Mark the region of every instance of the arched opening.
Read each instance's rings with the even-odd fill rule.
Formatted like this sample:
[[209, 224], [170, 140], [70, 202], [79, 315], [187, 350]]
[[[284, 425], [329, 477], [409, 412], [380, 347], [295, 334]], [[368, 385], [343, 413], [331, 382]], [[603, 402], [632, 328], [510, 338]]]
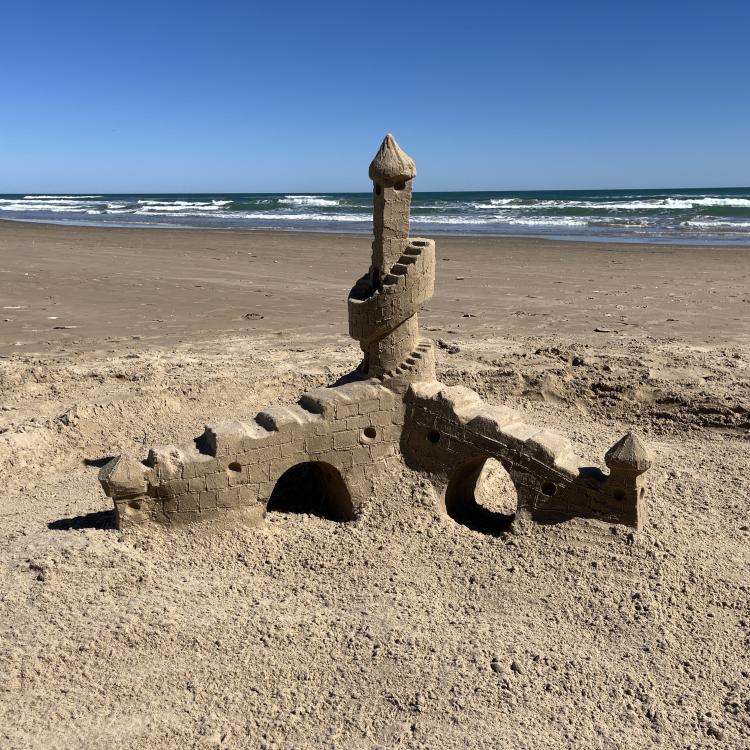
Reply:
[[286, 513], [304, 513], [335, 521], [343, 522], [353, 520], [354, 510], [351, 495], [338, 469], [329, 464], [320, 462], [305, 462], [292, 467], [280, 476], [275, 485], [267, 506], [267, 510]]
[[453, 520], [473, 530], [490, 535], [498, 536], [509, 528], [515, 517], [518, 499], [515, 487], [507, 471], [496, 459], [480, 457], [468, 461], [457, 468], [449, 482], [445, 495], [445, 503], [446, 511]]

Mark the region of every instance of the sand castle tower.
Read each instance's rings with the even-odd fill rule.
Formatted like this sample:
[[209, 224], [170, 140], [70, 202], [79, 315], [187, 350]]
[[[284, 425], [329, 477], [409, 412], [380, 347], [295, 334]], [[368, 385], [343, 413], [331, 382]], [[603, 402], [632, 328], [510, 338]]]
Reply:
[[433, 241], [419, 238], [409, 238], [409, 226], [412, 184], [417, 171], [414, 162], [399, 146], [392, 135], [387, 134], [369, 168], [369, 176], [373, 183], [373, 226], [374, 236], [370, 270], [355, 285], [349, 296], [349, 323], [351, 336], [359, 341], [365, 356], [360, 369], [363, 375], [384, 380], [397, 380], [406, 383], [418, 380], [434, 379], [434, 355], [431, 340], [419, 340], [417, 310], [433, 295], [435, 272], [435, 246]]

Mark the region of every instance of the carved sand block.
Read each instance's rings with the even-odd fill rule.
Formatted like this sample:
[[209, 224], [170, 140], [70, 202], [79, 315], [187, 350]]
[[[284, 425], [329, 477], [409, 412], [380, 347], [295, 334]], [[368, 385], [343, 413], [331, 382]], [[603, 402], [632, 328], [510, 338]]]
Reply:
[[[269, 407], [252, 418], [207, 425], [202, 436], [181, 445], [153, 447], [144, 461], [125, 456], [115, 457], [98, 475], [104, 492], [113, 499], [119, 529], [146, 523], [171, 525], [204, 521], [252, 524], [261, 522], [267, 509], [316, 508], [320, 514], [343, 522], [355, 518], [373, 494], [373, 480], [392, 462], [402, 461], [430, 478], [438, 490], [445, 510], [457, 519], [464, 517], [486, 530], [487, 512], [477, 506], [473, 493], [484, 461], [495, 458], [509, 475], [518, 496], [517, 513], [506, 522], [553, 522], [581, 516], [640, 528], [645, 519], [645, 483], [642, 476], [652, 462], [640, 438], [628, 433], [605, 454], [609, 474], [583, 465], [564, 436], [526, 424], [513, 409], [485, 404], [475, 392], [463, 387], [447, 387], [436, 380], [433, 341], [419, 337], [418, 311], [433, 295], [435, 275], [435, 242], [408, 236], [414, 164], [389, 133], [368, 170], [373, 183], [374, 235], [370, 268], [353, 286], [348, 299], [349, 333], [362, 347], [363, 361], [346, 383], [304, 393], [295, 404]], [[315, 495], [315, 505], [305, 504], [304, 494]]]

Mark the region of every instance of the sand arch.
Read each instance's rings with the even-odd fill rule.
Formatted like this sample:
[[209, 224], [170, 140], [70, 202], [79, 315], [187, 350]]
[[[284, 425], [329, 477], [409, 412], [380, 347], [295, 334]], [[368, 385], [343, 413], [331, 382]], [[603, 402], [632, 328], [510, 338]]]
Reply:
[[285, 513], [306, 513], [333, 521], [344, 522], [353, 520], [355, 516], [351, 493], [340, 471], [329, 463], [314, 461], [306, 461], [294, 465], [288, 469], [278, 478], [268, 501], [267, 510]]
[[445, 511], [456, 522], [478, 532], [496, 536], [508, 530], [514, 520], [518, 504], [518, 494], [510, 475], [501, 462], [490, 456], [480, 455], [469, 459], [460, 464], [451, 474], [444, 496]]

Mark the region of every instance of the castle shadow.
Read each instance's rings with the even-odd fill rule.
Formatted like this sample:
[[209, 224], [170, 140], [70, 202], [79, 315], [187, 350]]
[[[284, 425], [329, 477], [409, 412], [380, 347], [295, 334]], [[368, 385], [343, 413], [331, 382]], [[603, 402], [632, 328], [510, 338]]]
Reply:
[[48, 524], [48, 529], [65, 531], [87, 529], [113, 530], [116, 528], [115, 515], [113, 510], [105, 510], [67, 518], [59, 519]]
[[103, 456], [105, 457], [93, 458], [84, 458], [82, 462], [86, 467], [102, 468], [114, 458], [114, 456]]

